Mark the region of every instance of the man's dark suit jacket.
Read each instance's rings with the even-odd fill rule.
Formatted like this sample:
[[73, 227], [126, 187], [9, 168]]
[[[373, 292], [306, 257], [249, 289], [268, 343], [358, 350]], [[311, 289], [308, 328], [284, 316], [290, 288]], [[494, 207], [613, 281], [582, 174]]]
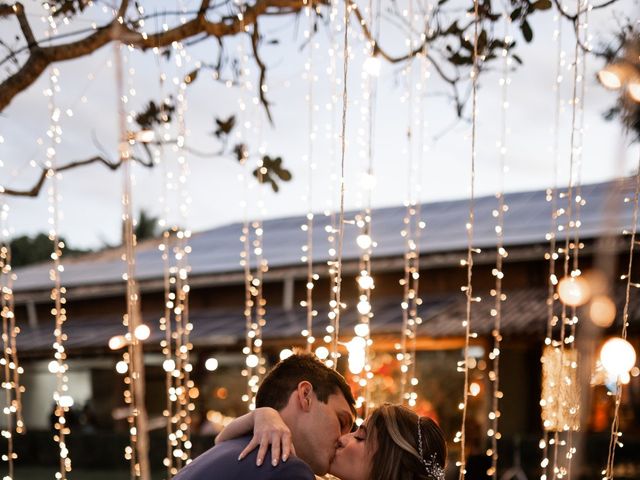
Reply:
[[236, 439], [226, 441], [206, 451], [181, 470], [174, 478], [174, 480], [303, 480], [314, 480], [315, 476], [309, 466], [297, 457], [291, 457], [285, 462], [280, 461], [276, 468], [271, 465], [271, 455], [270, 450], [265, 457], [265, 461], [260, 467], [256, 466], [256, 460], [258, 448], [255, 449], [242, 460], [238, 461], [239, 454], [249, 442], [252, 437], [247, 436]]

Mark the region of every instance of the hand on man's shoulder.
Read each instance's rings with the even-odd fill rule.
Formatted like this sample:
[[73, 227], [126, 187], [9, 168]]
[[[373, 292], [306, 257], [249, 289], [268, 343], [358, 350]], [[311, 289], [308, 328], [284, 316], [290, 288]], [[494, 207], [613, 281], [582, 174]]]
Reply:
[[[257, 448], [239, 462], [238, 457], [251, 438], [249, 437], [242, 437], [237, 439], [226, 441], [206, 451], [179, 472], [174, 480], [301, 480], [314, 480], [315, 476], [309, 466], [297, 457], [291, 457], [285, 462], [281, 462], [275, 467], [268, 463], [258, 467], [256, 464]], [[271, 458], [269, 453], [265, 458]]]

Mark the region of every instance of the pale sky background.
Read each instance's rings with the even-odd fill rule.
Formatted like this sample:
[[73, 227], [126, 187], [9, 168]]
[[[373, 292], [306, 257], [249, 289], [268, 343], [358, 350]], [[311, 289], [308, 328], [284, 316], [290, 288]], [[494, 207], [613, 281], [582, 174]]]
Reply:
[[[261, 112], [248, 115], [255, 125], [263, 126], [256, 136], [269, 154], [281, 156], [295, 178], [274, 195], [267, 186], [247, 192], [238, 177], [242, 169], [233, 158], [203, 158], [187, 155], [191, 173], [186, 183], [192, 200], [186, 222], [195, 232], [244, 219], [243, 198], [249, 198], [248, 216], [268, 218], [304, 214], [307, 210], [307, 167], [303, 157], [307, 151], [308, 128], [305, 95], [309, 85], [303, 74], [309, 50], [300, 51], [304, 22], [296, 27], [291, 17], [264, 21], [261, 32], [281, 43], [261, 47], [268, 68], [268, 97], [273, 103], [274, 128], [269, 126]], [[504, 182], [507, 192], [551, 187], [554, 176], [552, 149], [555, 100], [553, 89], [555, 71], [554, 14], [550, 11], [533, 15], [534, 42], [527, 46], [518, 32], [514, 32], [524, 64], [511, 74], [508, 116], [510, 134], [507, 141], [509, 172]], [[89, 57], [59, 64], [61, 90], [55, 99], [61, 110], [73, 109], [73, 117], [62, 116], [62, 143], [57, 151], [59, 163], [87, 158], [97, 153], [92, 133], [115, 159], [117, 144], [117, 102], [114, 88], [113, 49], [110, 44]], [[99, 164], [65, 172], [60, 182], [62, 218], [59, 229], [73, 247], [99, 247], [105, 242], [118, 243], [120, 231], [122, 171], [112, 172]], [[454, 110], [446, 98], [434, 94], [447, 90], [434, 74], [426, 83], [426, 152], [422, 160], [421, 201], [462, 198], [469, 195], [470, 125], [465, 121], [455, 122]], [[372, 199], [374, 206], [399, 205], [407, 198], [408, 170], [406, 154], [407, 105], [400, 100], [405, 93], [398, 67], [383, 63], [378, 85], [374, 166], [377, 182]], [[45, 161], [45, 147], [37, 145], [38, 138], [46, 139], [48, 125], [47, 100], [42, 93], [49, 83], [45, 74], [31, 88], [17, 96], [0, 116], [0, 134], [5, 140], [0, 145], [0, 184], [16, 188], [31, 187], [40, 173], [28, 163]], [[602, 113], [615, 102], [615, 94], [604, 90], [595, 80], [595, 72], [603, 66], [600, 60], [589, 58], [587, 63], [585, 109], [585, 131], [580, 179], [586, 183], [603, 181], [633, 171], [638, 160], [638, 145], [628, 146], [622, 138], [619, 123], [603, 121]], [[325, 133], [332, 131], [331, 115], [325, 109], [332, 85], [325, 71], [329, 61], [327, 32], [321, 28], [315, 39], [313, 70], [317, 76], [313, 91], [320, 110], [314, 117], [319, 134], [313, 154], [317, 167], [313, 175], [312, 209], [318, 212], [336, 204], [337, 180], [332, 179], [332, 162]], [[220, 146], [212, 135], [214, 116], [225, 117], [238, 111], [239, 90], [215, 82], [203, 71], [187, 92], [187, 145], [202, 151], [215, 151]], [[499, 187], [497, 140], [500, 135], [500, 90], [497, 72], [482, 76], [479, 101], [476, 195], [494, 194]], [[361, 97], [362, 45], [357, 27], [352, 23], [354, 59], [349, 68], [349, 120], [346, 133], [350, 145], [346, 159], [346, 208], [357, 208], [364, 199], [360, 181], [365, 164], [358, 154]], [[10, 207], [8, 222], [12, 236], [47, 231], [47, 193], [43, 190], [38, 198], [5, 198]], [[152, 53], [133, 52], [129, 60], [136, 73], [127, 80], [137, 91], [129, 103], [135, 111], [151, 99], [159, 99], [159, 71]], [[564, 105], [559, 133], [559, 181], [564, 184], [568, 179], [569, 109], [573, 33], [566, 21], [562, 26], [566, 61], [562, 91]], [[136, 211], [142, 207], [154, 215], [162, 215], [163, 168], [135, 169], [136, 183], [133, 196]], [[620, 0], [613, 8], [592, 13], [589, 29], [595, 41], [615, 31], [614, 12], [638, 15], [638, 0]], [[211, 39], [189, 49], [193, 61], [179, 72], [185, 75], [197, 60], [214, 62], [217, 48]], [[390, 25], [382, 24], [382, 47], [394, 52], [403, 52], [403, 40]], [[98, 4], [60, 31], [83, 28], [105, 16]], [[39, 18], [40, 6], [30, 4], [30, 17], [39, 38], [46, 27]], [[11, 38], [14, 20], [3, 20], [1, 38]], [[175, 65], [164, 63], [163, 69], [170, 78], [177, 72]], [[177, 219], [175, 202], [171, 203], [169, 221]], [[167, 162], [175, 162], [176, 154], [167, 153]], [[250, 62], [249, 68], [255, 75], [256, 65]], [[262, 210], [256, 206], [259, 199], [265, 204]], [[148, 10], [159, 2], [146, 2]]]

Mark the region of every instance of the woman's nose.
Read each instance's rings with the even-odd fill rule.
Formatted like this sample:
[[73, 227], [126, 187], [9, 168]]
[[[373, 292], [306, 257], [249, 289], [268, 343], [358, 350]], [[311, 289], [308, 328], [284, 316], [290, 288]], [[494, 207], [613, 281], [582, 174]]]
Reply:
[[337, 448], [343, 448], [348, 444], [350, 437], [349, 433], [345, 435], [342, 435], [338, 440]]

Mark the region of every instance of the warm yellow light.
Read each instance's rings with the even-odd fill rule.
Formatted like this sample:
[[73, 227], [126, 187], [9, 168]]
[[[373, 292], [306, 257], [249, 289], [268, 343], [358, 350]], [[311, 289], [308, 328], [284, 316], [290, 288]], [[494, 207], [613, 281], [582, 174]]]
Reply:
[[364, 271], [358, 278], [358, 283], [359, 285], [363, 290], [367, 290], [373, 288], [374, 284], [374, 282], [373, 278]]
[[189, 389], [189, 397], [193, 399], [195, 399], [199, 397], [200, 393], [199, 389], [196, 387], [191, 387], [193, 388]]
[[354, 330], [357, 336], [361, 337], [365, 337], [370, 334], [368, 333], [370, 332], [369, 325], [366, 323], [358, 323], [354, 328]]
[[363, 66], [363, 70], [369, 75], [377, 78], [380, 74], [381, 68], [381, 62], [379, 58], [370, 56], [364, 61]]
[[608, 89], [615, 90], [619, 89], [622, 85], [622, 81], [617, 70], [619, 70], [613, 66], [607, 66], [598, 72], [597, 76], [599, 80], [604, 87]]
[[600, 360], [604, 368], [608, 374], [617, 378], [626, 374], [634, 367], [636, 360], [636, 353], [632, 345], [627, 341], [617, 336], [606, 341], [601, 350], [600, 355]]
[[476, 396], [479, 394], [481, 390], [481, 385], [476, 382], [472, 382], [469, 386], [469, 391], [470, 395], [475, 397]]
[[175, 361], [172, 359], [168, 359], [163, 362], [163, 368], [165, 371], [166, 372], [172, 372], [174, 369], [175, 371]]
[[152, 130], [142, 130], [140, 131], [135, 133], [135, 140], [142, 143], [147, 143], [151, 142], [155, 140], [155, 132]]
[[116, 371], [120, 374], [125, 374], [128, 370], [128, 366], [126, 362], [124, 361], [121, 361], [117, 362], [115, 367]]
[[628, 93], [631, 98], [636, 102], [640, 102], [640, 81], [635, 80], [628, 83], [627, 88]]
[[317, 357], [321, 360], [325, 360], [329, 355], [329, 351], [326, 347], [322, 346], [321, 346], [316, 349], [315, 353]]
[[219, 364], [217, 359], [212, 357], [208, 358], [205, 362], [205, 369], [209, 371], [214, 371], [217, 369]]
[[591, 290], [588, 283], [582, 277], [565, 277], [558, 283], [558, 293], [562, 302], [569, 306], [579, 306], [588, 302], [591, 295]]
[[592, 300], [589, 308], [591, 320], [597, 326], [605, 328], [611, 326], [615, 318], [616, 312], [616, 307], [614, 302], [606, 295], [597, 295]]
[[286, 348], [280, 351], [279, 357], [281, 361], [286, 359], [293, 355], [293, 354], [292, 350]]
[[350, 372], [354, 374], [359, 374], [364, 368], [366, 362], [365, 357], [366, 340], [361, 337], [356, 336], [349, 342], [346, 345], [348, 352], [348, 363]]
[[73, 398], [69, 395], [61, 395], [58, 402], [61, 407], [69, 408], [73, 406], [74, 402]]
[[361, 249], [365, 250], [371, 247], [372, 243], [372, 240], [370, 236], [366, 234], [360, 234], [356, 239], [357, 244]]
[[60, 370], [60, 365], [58, 361], [57, 360], [53, 360], [49, 362], [48, 367], [49, 372], [54, 374], [59, 372], [58, 371]]
[[149, 338], [151, 332], [149, 327], [148, 326], [144, 324], [139, 324], [141, 325], [137, 326], [134, 332], [135, 337], [139, 340], [143, 341]]
[[371, 307], [370, 303], [366, 300], [361, 300], [357, 305], [357, 309], [360, 314], [362, 315], [366, 315], [371, 312]]
[[257, 355], [253, 354], [247, 356], [246, 360], [246, 364], [249, 368], [253, 368], [257, 366], [259, 362], [259, 359]]
[[127, 343], [126, 338], [122, 335], [118, 335], [110, 338], [108, 345], [111, 350], [117, 350], [124, 347]]

